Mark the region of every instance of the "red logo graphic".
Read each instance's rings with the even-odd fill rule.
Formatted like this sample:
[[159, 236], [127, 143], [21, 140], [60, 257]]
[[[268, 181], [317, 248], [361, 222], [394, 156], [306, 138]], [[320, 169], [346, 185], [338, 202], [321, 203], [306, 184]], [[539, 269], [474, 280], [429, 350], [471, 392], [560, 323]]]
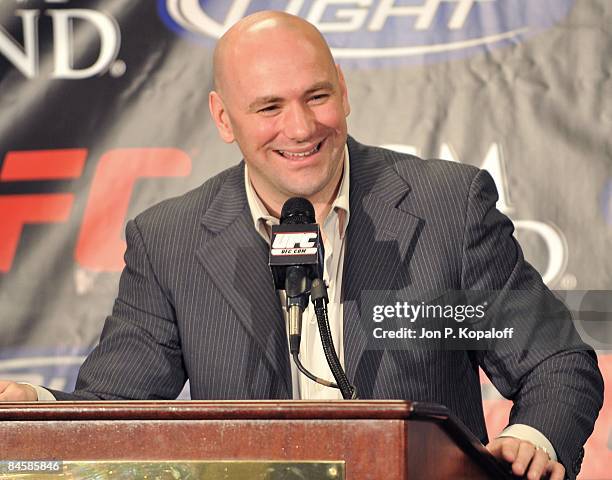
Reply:
[[[125, 219], [135, 183], [142, 178], [163, 177], [179, 177], [188, 175], [191, 170], [191, 159], [182, 150], [170, 148], [130, 148], [110, 150], [102, 156], [96, 168], [75, 251], [75, 259], [83, 267], [97, 271], [120, 271], [123, 267], [123, 254], [125, 250], [125, 242], [121, 236]], [[75, 199], [73, 193], [42, 193], [38, 194], [14, 194], [0, 195], [0, 272], [10, 272], [19, 243], [24, 225], [31, 224], [67, 222]], [[36, 181], [76, 179], [82, 175], [87, 155], [87, 149], [66, 149], [62, 150], [16, 151], [6, 153], [0, 175], [0, 182]]]

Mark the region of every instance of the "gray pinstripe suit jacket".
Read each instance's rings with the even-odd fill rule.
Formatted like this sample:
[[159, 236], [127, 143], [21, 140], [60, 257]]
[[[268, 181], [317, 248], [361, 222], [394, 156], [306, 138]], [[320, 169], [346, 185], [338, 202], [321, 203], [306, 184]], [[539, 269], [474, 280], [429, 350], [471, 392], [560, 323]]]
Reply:
[[[481, 366], [503, 394], [515, 402], [510, 421], [534, 426], [550, 439], [571, 476], [580, 466], [583, 444], [591, 432], [602, 401], [603, 385], [592, 350], [542, 351], [502, 355], [494, 352], [377, 350], [368, 349], [368, 338], [359, 321], [362, 290], [406, 290], [414, 299], [421, 292], [451, 289], [528, 290], [536, 297], [549, 294], [535, 270], [524, 261], [521, 251], [512, 236], [513, 224], [494, 208], [497, 196], [493, 181], [486, 171], [442, 161], [427, 161], [381, 149], [364, 146], [349, 138], [350, 170], [350, 215], [343, 282], [345, 363], [347, 372], [362, 398], [408, 399], [441, 403], [450, 408], [481, 440], [487, 441], [477, 366]], [[228, 169], [182, 197], [165, 201], [128, 222], [126, 263], [112, 315], [107, 318], [99, 344], [82, 366], [74, 394], [54, 392], [58, 399], [175, 399], [189, 377], [192, 399], [240, 399], [291, 398], [291, 379], [287, 341], [280, 307], [267, 265], [268, 246], [254, 230], [245, 194], [243, 164]]]

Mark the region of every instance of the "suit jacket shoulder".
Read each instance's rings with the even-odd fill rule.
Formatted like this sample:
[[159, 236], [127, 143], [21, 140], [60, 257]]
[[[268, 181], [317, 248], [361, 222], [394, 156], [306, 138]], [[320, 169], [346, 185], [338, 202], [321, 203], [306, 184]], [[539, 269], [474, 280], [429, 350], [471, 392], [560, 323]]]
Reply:
[[[462, 199], [465, 201], [475, 177], [481, 173], [490, 178], [488, 173], [474, 166], [440, 159], [424, 159], [411, 154], [402, 153], [383, 148], [363, 145], [349, 137], [349, 149], [352, 169], [351, 180], [362, 185], [364, 190], [369, 191], [375, 190], [378, 184], [383, 186], [385, 190], [393, 189], [400, 179], [408, 186], [404, 200], [418, 207], [419, 203], [430, 203], [433, 199], [438, 203], [448, 201], [453, 204]], [[426, 202], [418, 202], [419, 199], [426, 199]]]
[[242, 209], [246, 200], [239, 195], [234, 198], [223, 197], [219, 198], [224, 186], [230, 185], [235, 187], [235, 191], [244, 190], [243, 185], [244, 165], [242, 162], [225, 170], [207, 180], [200, 186], [182, 195], [164, 200], [142, 212], [135, 218], [135, 222], [141, 230], [157, 234], [173, 231], [184, 234], [199, 226], [201, 220], [212, 207], [221, 210], [232, 211], [237, 208]]

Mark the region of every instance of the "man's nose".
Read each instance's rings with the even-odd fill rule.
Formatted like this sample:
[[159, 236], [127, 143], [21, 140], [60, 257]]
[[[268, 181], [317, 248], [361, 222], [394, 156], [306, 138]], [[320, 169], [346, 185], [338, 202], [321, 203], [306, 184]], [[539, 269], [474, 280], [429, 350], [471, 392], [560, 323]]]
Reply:
[[285, 116], [284, 132], [287, 137], [295, 141], [305, 141], [311, 138], [316, 130], [316, 122], [314, 112], [306, 105], [298, 104], [290, 107]]

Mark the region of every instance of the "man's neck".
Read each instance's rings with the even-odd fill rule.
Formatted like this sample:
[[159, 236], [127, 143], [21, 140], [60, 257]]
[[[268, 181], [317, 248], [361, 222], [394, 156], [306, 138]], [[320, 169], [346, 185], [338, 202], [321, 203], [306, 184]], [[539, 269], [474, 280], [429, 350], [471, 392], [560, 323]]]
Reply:
[[[312, 204], [315, 210], [315, 216], [317, 224], [322, 224], [329, 213], [334, 200], [338, 193], [342, 177], [342, 171], [334, 189], [331, 192], [324, 195], [317, 195], [314, 197], [306, 197]], [[254, 190], [269, 213], [276, 218], [280, 218], [282, 207], [289, 197], [281, 197], [276, 201], [270, 202], [259, 193], [254, 185], [253, 186]]]

